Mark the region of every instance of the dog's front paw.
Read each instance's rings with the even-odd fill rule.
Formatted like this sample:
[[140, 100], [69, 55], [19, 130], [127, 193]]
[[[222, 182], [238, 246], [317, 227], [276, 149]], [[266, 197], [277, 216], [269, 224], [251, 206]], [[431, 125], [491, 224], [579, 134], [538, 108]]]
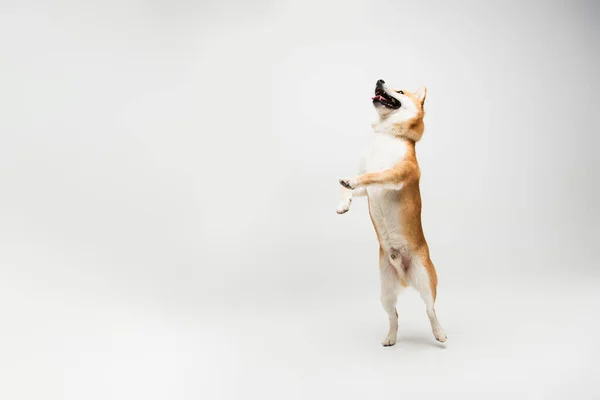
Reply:
[[338, 215], [339, 214], [343, 214], [345, 213], [349, 210], [351, 203], [351, 199], [347, 199], [349, 200], [342, 200], [339, 204], [336, 211]]
[[392, 346], [396, 344], [396, 338], [394, 337], [387, 337], [383, 340], [382, 344], [384, 347], [388, 347]]
[[345, 179], [339, 179], [339, 183], [344, 187], [350, 190], [352, 190], [355, 188], [356, 184], [354, 181], [355, 180]]

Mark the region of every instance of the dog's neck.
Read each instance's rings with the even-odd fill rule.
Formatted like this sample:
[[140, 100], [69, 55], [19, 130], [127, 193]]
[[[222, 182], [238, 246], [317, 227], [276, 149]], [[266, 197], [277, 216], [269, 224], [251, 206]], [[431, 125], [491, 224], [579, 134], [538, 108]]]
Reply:
[[394, 123], [389, 120], [383, 119], [376, 122], [371, 126], [376, 133], [388, 134], [393, 136], [407, 139], [416, 143], [420, 140], [424, 130], [424, 126], [422, 116], [421, 114], [400, 123]]
[[372, 126], [374, 132], [378, 134], [384, 134], [396, 137], [397, 138], [414, 143], [420, 139], [420, 135], [416, 132], [411, 129], [407, 129], [405, 125], [399, 126], [387, 126], [381, 123], [374, 123]]

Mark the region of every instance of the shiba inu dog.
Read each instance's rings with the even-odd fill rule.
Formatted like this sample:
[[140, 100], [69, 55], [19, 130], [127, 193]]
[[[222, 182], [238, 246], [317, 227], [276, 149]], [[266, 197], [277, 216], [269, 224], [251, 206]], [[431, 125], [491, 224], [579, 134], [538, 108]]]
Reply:
[[389, 318], [389, 331], [382, 346], [393, 346], [397, 341], [398, 315], [396, 310], [397, 296], [403, 287], [413, 286], [423, 299], [434, 336], [441, 343], [447, 339], [436, 315], [434, 304], [436, 298], [437, 280], [436, 270], [430, 258], [428, 246], [423, 233], [421, 220], [420, 173], [415, 151], [415, 144], [421, 139], [424, 129], [423, 117], [426, 92], [425, 86], [414, 93], [408, 91], [391, 89], [383, 80], [378, 80], [372, 101], [380, 119], [372, 125], [375, 135], [373, 143], [362, 159], [358, 177], [338, 180], [342, 187], [342, 198], [336, 211], [342, 215], [349, 210], [353, 197], [367, 195], [370, 216], [379, 242], [379, 267], [381, 282], [381, 302]]

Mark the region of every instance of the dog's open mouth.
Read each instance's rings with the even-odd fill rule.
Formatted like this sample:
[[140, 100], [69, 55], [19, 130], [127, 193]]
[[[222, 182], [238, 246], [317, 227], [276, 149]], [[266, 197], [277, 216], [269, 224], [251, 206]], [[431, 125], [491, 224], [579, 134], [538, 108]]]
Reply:
[[399, 108], [401, 105], [400, 101], [392, 97], [386, 93], [382, 86], [378, 84], [375, 90], [375, 96], [371, 98], [374, 104], [378, 103], [388, 108], [395, 109]]

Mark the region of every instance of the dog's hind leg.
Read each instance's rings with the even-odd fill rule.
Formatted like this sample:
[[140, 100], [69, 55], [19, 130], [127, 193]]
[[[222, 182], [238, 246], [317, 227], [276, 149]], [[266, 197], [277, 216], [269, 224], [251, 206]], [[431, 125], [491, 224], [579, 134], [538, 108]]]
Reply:
[[400, 283], [397, 270], [390, 264], [388, 255], [380, 246], [379, 263], [381, 286], [381, 302], [386, 313], [387, 313], [389, 320], [389, 331], [382, 343], [383, 346], [392, 346], [396, 343], [398, 326], [398, 315], [396, 309], [397, 298], [400, 290]]
[[414, 255], [408, 273], [409, 283], [418, 291], [426, 306], [426, 311], [430, 322], [434, 337], [440, 342], [445, 342], [447, 338], [437, 318], [434, 306], [437, 288], [437, 275], [433, 264], [428, 256], [420, 256]]

